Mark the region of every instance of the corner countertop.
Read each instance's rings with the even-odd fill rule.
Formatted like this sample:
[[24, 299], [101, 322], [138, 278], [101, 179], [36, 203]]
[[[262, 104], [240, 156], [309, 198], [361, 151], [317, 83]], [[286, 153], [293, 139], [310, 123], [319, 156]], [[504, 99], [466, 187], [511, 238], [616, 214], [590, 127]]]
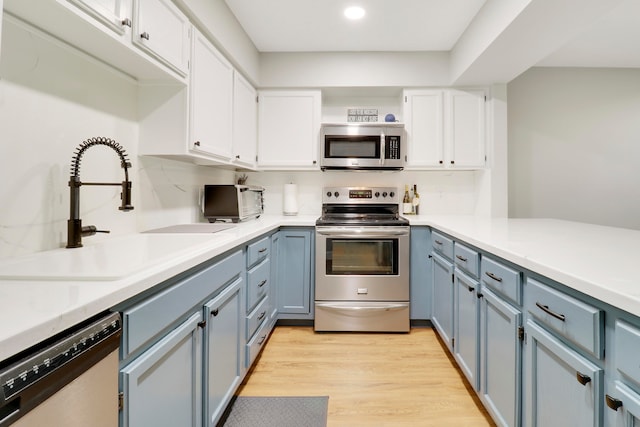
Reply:
[[[635, 264], [640, 257], [640, 231], [550, 219], [515, 219], [466, 216], [443, 216], [423, 215], [408, 217], [412, 226], [430, 226], [465, 242], [635, 315], [640, 317], [640, 288]], [[116, 305], [186, 270], [282, 226], [314, 226], [317, 216], [292, 216], [266, 215], [233, 228], [212, 234], [210, 239], [203, 235], [193, 239], [176, 240], [175, 235], [167, 234], [172, 252], [147, 257], [143, 266], [130, 274], [110, 280], [90, 280], [77, 277], [66, 280], [0, 279], [0, 361], [5, 359], [45, 339]], [[49, 263], [63, 251], [82, 251], [83, 249], [59, 249], [26, 256], [0, 260], [0, 274], [17, 261], [32, 267]], [[177, 242], [183, 242], [184, 247], [175, 248]], [[86, 239], [86, 247], [91, 246], [90, 239]], [[115, 244], [101, 247], [123, 247]], [[29, 274], [29, 268], [25, 268], [25, 277]], [[105, 259], [113, 256], [104, 252]]]
[[430, 226], [460, 240], [569, 287], [636, 316], [640, 316], [640, 282], [637, 262], [640, 258], [640, 231], [553, 219], [531, 219], [493, 218], [466, 216], [417, 216], [409, 218], [411, 226], [424, 225]]

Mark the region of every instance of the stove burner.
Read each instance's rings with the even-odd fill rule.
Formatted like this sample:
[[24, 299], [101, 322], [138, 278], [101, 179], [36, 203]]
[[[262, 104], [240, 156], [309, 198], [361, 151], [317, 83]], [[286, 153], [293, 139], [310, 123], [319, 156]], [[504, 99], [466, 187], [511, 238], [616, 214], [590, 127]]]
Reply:
[[316, 225], [343, 226], [407, 226], [410, 221], [399, 216], [399, 201], [396, 188], [391, 187], [332, 187], [323, 189], [323, 195], [322, 216], [316, 221]]

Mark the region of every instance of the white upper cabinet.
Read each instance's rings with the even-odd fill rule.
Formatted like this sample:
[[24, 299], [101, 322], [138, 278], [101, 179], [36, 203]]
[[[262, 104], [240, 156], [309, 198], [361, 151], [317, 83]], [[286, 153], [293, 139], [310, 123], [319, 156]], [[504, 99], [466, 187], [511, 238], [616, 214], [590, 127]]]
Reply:
[[134, 0], [134, 6], [132, 36], [132, 42], [139, 47], [148, 52], [183, 76], [187, 75], [188, 71], [189, 51], [189, 37], [190, 23], [185, 15], [175, 6], [171, 0]]
[[482, 168], [485, 164], [485, 92], [481, 90], [447, 90], [446, 96], [445, 125], [446, 144], [448, 151], [446, 161], [448, 161], [447, 167], [468, 168]]
[[421, 168], [442, 167], [444, 160], [444, 127], [443, 123], [444, 99], [444, 92], [440, 90], [409, 90], [405, 92], [404, 116], [407, 139], [407, 168]]
[[257, 94], [255, 88], [238, 73], [234, 72], [233, 95], [233, 162], [240, 166], [244, 166], [250, 168], [255, 168], [256, 163], [257, 143]]
[[429, 89], [427, 90], [404, 90], [404, 114], [407, 136], [407, 169], [428, 169], [449, 168], [472, 169], [484, 168], [485, 162], [485, 90]]
[[304, 91], [261, 91], [259, 95], [258, 112], [258, 165], [260, 169], [285, 170], [319, 170], [318, 154], [318, 143], [321, 115], [321, 92], [316, 90]]
[[224, 161], [229, 161], [232, 157], [232, 123], [234, 70], [232, 66], [207, 38], [194, 28], [192, 52], [192, 63], [189, 89], [190, 103], [190, 134], [189, 148], [196, 152], [212, 155]]
[[131, 0], [67, 0], [74, 4], [91, 16], [118, 34], [125, 34], [127, 28], [131, 29], [132, 23], [132, 11]]
[[4, 9], [23, 20], [139, 80], [152, 81], [177, 81], [184, 84], [188, 75], [189, 43], [189, 32], [190, 24], [187, 17], [169, 0], [38, 0], [36, 8], [33, 1], [15, 0], [4, 0]]

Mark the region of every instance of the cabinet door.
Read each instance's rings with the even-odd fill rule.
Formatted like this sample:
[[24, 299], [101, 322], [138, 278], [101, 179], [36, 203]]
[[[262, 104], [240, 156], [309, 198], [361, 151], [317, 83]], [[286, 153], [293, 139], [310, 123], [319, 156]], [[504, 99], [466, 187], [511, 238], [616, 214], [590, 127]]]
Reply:
[[183, 323], [168, 334], [156, 344], [121, 370], [121, 382], [124, 399], [121, 423], [122, 427], [155, 426], [201, 426], [202, 390], [202, 333], [198, 325], [202, 318], [202, 312], [196, 312]]
[[318, 169], [318, 141], [320, 128], [321, 96], [319, 91], [264, 91], [259, 94], [258, 117], [258, 164], [260, 168], [267, 169], [295, 170], [300, 169]]
[[517, 426], [520, 422], [521, 386], [521, 341], [519, 337], [519, 328], [522, 324], [522, 315], [521, 311], [507, 303], [489, 290], [483, 287], [480, 305], [480, 393], [483, 403], [498, 425], [511, 426]]
[[131, 0], [67, 0], [71, 3], [75, 5], [91, 16], [96, 19], [116, 33], [120, 35], [125, 34], [125, 29], [132, 27], [132, 11]]
[[478, 376], [479, 338], [479, 301], [477, 296], [479, 288], [478, 282], [456, 270], [455, 275], [455, 299], [454, 322], [454, 356], [461, 369], [474, 389], [477, 390], [479, 386]]
[[280, 314], [309, 315], [311, 311], [311, 253], [312, 231], [303, 231], [281, 230], [279, 241], [280, 248], [279, 267], [279, 275], [277, 283], [278, 288], [278, 310]]
[[444, 94], [442, 90], [420, 90], [416, 91], [404, 91], [404, 109], [403, 114], [405, 119], [407, 139], [407, 168], [432, 167], [441, 167], [444, 162], [443, 108]]
[[276, 322], [278, 314], [278, 304], [279, 272], [280, 264], [279, 266], [280, 252], [280, 232], [276, 232], [271, 237], [271, 285], [269, 288], [269, 321], [272, 325]]
[[447, 109], [445, 120], [446, 126], [446, 144], [448, 152], [447, 161], [447, 166], [456, 168], [483, 167], [485, 163], [485, 92], [481, 90], [468, 91], [456, 90], [448, 90], [446, 103]]
[[432, 322], [439, 334], [450, 350], [452, 350], [454, 297], [453, 268], [452, 263], [439, 256], [434, 253], [432, 257], [433, 262], [432, 267], [433, 282], [432, 315]]
[[526, 381], [526, 414], [525, 425], [545, 427], [562, 426], [591, 426], [596, 427], [602, 425], [603, 391], [603, 370], [587, 360], [558, 340], [529, 318], [527, 322]]
[[152, 54], [159, 60], [167, 65], [183, 76], [188, 75], [189, 47], [189, 33], [191, 27], [187, 17], [175, 6], [171, 0], [158, 0], [152, 1], [134, 0], [134, 14], [133, 19], [132, 42], [142, 49]]
[[640, 427], [640, 396], [636, 392], [620, 381], [614, 381], [605, 398], [605, 402], [608, 407], [606, 410], [606, 421], [605, 425], [613, 427]]
[[233, 89], [233, 67], [209, 41], [206, 37], [194, 28], [190, 89], [190, 149], [218, 157], [223, 160], [230, 160], [232, 155], [232, 129]]
[[204, 315], [206, 320], [205, 365], [205, 402], [207, 406], [204, 413], [208, 415], [205, 421], [205, 426], [215, 426], [233, 395], [240, 382], [243, 363], [241, 348], [241, 340], [244, 336], [241, 326], [241, 319], [243, 315], [241, 307], [241, 288], [243, 281], [240, 277], [212, 300], [205, 304]]
[[255, 168], [257, 148], [257, 106], [256, 91], [250, 83], [235, 71], [234, 75], [233, 94], [233, 160], [236, 164], [250, 168]]

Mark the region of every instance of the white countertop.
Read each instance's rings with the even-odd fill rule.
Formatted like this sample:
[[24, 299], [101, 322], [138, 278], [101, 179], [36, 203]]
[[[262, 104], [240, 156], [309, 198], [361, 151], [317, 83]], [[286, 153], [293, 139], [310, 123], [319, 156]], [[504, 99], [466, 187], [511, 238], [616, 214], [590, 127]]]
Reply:
[[[82, 321], [114, 306], [188, 269], [281, 226], [314, 226], [317, 216], [265, 216], [213, 234], [139, 234], [117, 237], [107, 243], [91, 244], [91, 238], [84, 239], [85, 248], [47, 251], [27, 256], [0, 260], [0, 330], [0, 361]], [[607, 227], [549, 219], [497, 219], [466, 216], [415, 216], [409, 218], [412, 225], [429, 225], [459, 239], [640, 317], [640, 280], [636, 278], [635, 264], [640, 257], [640, 231]], [[45, 276], [54, 270], [63, 280], [51, 280]], [[22, 272], [22, 279], [11, 279]]]

